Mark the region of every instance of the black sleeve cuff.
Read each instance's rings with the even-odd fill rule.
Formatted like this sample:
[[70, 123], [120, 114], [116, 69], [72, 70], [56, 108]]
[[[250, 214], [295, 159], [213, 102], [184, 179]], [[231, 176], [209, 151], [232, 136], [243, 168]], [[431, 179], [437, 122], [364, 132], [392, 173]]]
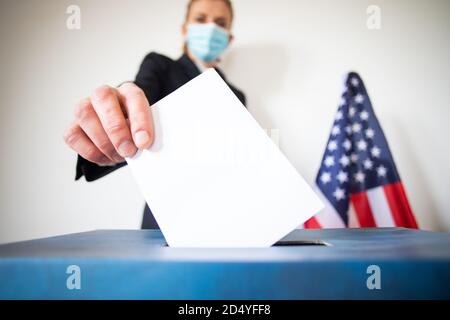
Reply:
[[90, 182], [98, 179], [124, 166], [128, 163], [124, 162], [113, 166], [100, 166], [85, 159], [78, 155], [75, 180], [79, 180], [83, 176], [85, 177], [86, 181]]

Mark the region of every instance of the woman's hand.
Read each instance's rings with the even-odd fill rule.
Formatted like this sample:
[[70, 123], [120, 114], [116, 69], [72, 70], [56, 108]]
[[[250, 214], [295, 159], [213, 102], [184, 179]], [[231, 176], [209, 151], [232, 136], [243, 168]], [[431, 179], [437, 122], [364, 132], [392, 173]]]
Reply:
[[80, 101], [75, 109], [75, 119], [64, 135], [64, 142], [85, 159], [100, 165], [111, 165], [125, 161], [123, 157], [132, 157], [138, 149], [147, 149], [152, 143], [154, 138], [153, 121], [148, 101], [143, 91], [133, 83], [124, 83], [118, 89], [104, 85], [96, 89], [90, 97]]

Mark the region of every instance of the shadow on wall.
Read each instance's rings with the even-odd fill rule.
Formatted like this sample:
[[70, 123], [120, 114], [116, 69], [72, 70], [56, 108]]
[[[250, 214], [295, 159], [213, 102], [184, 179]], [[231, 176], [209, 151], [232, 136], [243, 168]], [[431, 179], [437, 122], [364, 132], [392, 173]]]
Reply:
[[245, 93], [247, 100], [247, 105], [251, 111], [254, 110], [253, 114], [263, 128], [273, 128], [273, 122], [262, 106], [264, 100], [273, 95], [282, 88], [288, 64], [286, 52], [282, 46], [274, 44], [256, 44], [245, 46], [233, 47], [224, 59], [221, 65], [225, 72], [228, 80], [239, 88]]

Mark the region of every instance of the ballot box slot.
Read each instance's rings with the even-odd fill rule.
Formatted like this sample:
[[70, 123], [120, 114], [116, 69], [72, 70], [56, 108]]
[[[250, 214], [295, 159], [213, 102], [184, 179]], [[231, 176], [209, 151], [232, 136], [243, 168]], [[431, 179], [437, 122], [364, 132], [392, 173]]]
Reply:
[[321, 240], [281, 240], [277, 242], [272, 246], [329, 246], [329, 244]]
[[[332, 245], [328, 243], [321, 240], [281, 240], [272, 245], [276, 247], [281, 246], [330, 246]], [[161, 247], [169, 247], [167, 243], [163, 243]]]

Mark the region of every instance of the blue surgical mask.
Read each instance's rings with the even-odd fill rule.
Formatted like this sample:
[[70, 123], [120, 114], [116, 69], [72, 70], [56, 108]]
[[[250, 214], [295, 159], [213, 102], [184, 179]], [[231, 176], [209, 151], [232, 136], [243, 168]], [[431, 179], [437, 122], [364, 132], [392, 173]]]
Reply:
[[216, 60], [220, 57], [227, 47], [229, 43], [229, 33], [225, 30], [214, 23], [196, 23], [192, 24], [189, 24], [186, 40], [187, 46], [193, 55], [203, 62], [211, 62]]

